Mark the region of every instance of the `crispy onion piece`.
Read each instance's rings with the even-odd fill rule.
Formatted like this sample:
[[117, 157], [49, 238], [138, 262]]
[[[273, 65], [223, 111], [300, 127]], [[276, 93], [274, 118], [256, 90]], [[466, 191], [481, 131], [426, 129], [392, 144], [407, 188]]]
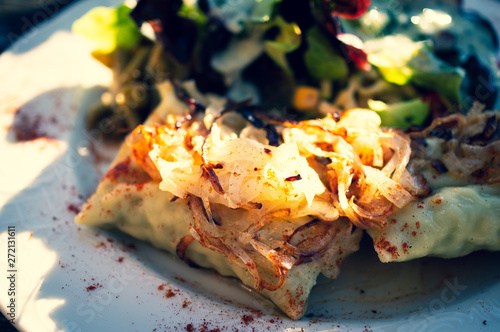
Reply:
[[[177, 247], [179, 256], [186, 260], [187, 247], [195, 240], [203, 246], [224, 256], [232, 263], [244, 268], [254, 277], [256, 290], [275, 290], [282, 287], [291, 268], [296, 265], [312, 262], [323, 266], [325, 275], [332, 277], [337, 275], [340, 262], [347, 254], [357, 249], [361, 228], [385, 228], [387, 216], [396, 208], [403, 207], [412, 197], [398, 181], [409, 176], [406, 168], [410, 154], [409, 140], [398, 131], [383, 131], [380, 127], [380, 118], [372, 111], [354, 110], [344, 113], [338, 122], [331, 115], [323, 119], [299, 122], [266, 119], [278, 127], [285, 143], [275, 147], [243, 137], [225, 128], [221, 117], [215, 120], [207, 127], [194, 120], [182, 121], [177, 118], [163, 126], [142, 128], [131, 135], [130, 143], [137, 155], [135, 160], [144, 168], [157, 167], [150, 172], [161, 177], [160, 189], [168, 191], [179, 197], [187, 198], [195, 221], [189, 227], [190, 236], [183, 238]], [[418, 186], [418, 181], [412, 181], [412, 186]]]
[[427, 180], [421, 173], [419, 169], [413, 164], [415, 163], [410, 163], [407, 168], [403, 173], [399, 181], [400, 185], [407, 190], [411, 195], [419, 197], [425, 197], [431, 194], [431, 189], [429, 184]]
[[176, 247], [176, 253], [180, 259], [181, 258], [184, 261], [190, 265], [195, 265], [188, 259], [187, 254], [187, 250], [189, 246], [195, 239], [192, 235], [186, 235], [180, 240]]
[[[410, 160], [411, 153], [410, 140], [407, 136], [397, 131], [391, 130], [383, 131], [380, 127], [380, 119], [375, 113], [364, 110], [351, 110], [343, 114], [340, 121], [336, 122], [330, 118], [305, 122], [311, 126], [302, 125], [294, 128], [288, 127], [284, 133], [285, 142], [290, 141], [296, 141], [302, 153], [309, 158], [310, 164], [314, 166], [319, 174], [327, 174], [323, 178], [329, 185], [334, 205], [340, 211], [340, 215], [348, 217], [355, 225], [363, 229], [370, 228], [383, 229], [386, 225], [385, 219], [392, 213], [395, 208], [400, 208], [407, 204], [413, 197], [410, 192], [421, 193], [426, 191], [426, 183], [414, 178], [406, 168]], [[323, 159], [322, 163], [317, 162], [318, 157]]]
[[432, 123], [427, 127], [423, 130], [419, 132], [415, 132], [410, 134], [411, 138], [423, 138], [431, 136], [436, 136], [441, 135], [440, 131], [448, 130], [454, 128], [461, 128], [466, 125], [466, 120], [462, 115], [458, 114], [454, 114], [443, 118], [438, 118], [434, 119]]
[[[272, 221], [290, 214], [283, 212], [275, 213], [270, 216], [265, 216], [263, 221], [256, 222], [248, 231], [243, 232], [213, 231], [214, 227], [223, 229], [225, 225], [217, 226], [209, 220], [202, 199], [192, 195], [189, 199], [189, 206], [192, 211], [195, 222], [190, 228], [191, 237], [197, 240], [200, 244], [228, 258], [230, 262], [248, 270], [255, 280], [254, 288], [259, 291], [264, 289], [273, 291], [282, 287], [286, 280], [289, 271], [293, 266], [316, 261], [322, 261], [322, 267], [324, 274], [330, 277], [337, 276], [340, 263], [344, 257], [356, 250], [361, 232], [354, 231], [351, 223], [344, 219], [338, 219], [334, 221], [326, 221], [316, 218], [295, 228], [285, 241], [273, 241], [273, 245], [266, 244], [266, 231], [262, 236], [258, 231], [263, 227], [268, 226], [273, 229]], [[179, 246], [185, 250], [185, 246], [191, 239], [186, 237]], [[227, 228], [239, 226], [229, 224]]]
[[358, 229], [346, 218], [340, 218], [334, 222], [326, 222], [320, 219], [316, 218], [309, 222], [298, 227], [278, 249], [282, 252], [286, 252], [298, 258], [296, 265], [317, 261], [320, 256], [323, 263], [320, 267], [322, 274], [329, 278], [336, 278], [340, 271], [339, 267], [343, 259], [353, 252], [358, 250], [358, 244], [363, 232]]
[[127, 137], [127, 142], [131, 148], [132, 152], [132, 157], [137, 164], [143, 168], [153, 180], [158, 182], [161, 181], [161, 176], [158, 170], [149, 156], [150, 148], [150, 144], [153, 140], [154, 133], [144, 126], [140, 125]]
[[476, 180], [482, 183], [498, 183], [500, 175], [500, 156], [500, 141], [496, 141], [484, 146], [480, 146], [465, 144], [458, 144], [443, 156], [443, 162], [450, 174], [458, 178], [469, 180]]
[[371, 181], [369, 182], [376, 186], [380, 194], [397, 207], [402, 208], [412, 200], [412, 195], [398, 184], [397, 182], [390, 178], [384, 176], [382, 172], [374, 168], [363, 166], [363, 169], [366, 177], [366, 181]]
[[[230, 262], [246, 269], [251, 273], [255, 280], [254, 288], [258, 291], [264, 289], [271, 290], [275, 290], [281, 287], [286, 280], [289, 269], [293, 266], [295, 262], [291, 256], [284, 255], [251, 238], [248, 239], [249, 234], [247, 233], [247, 241], [239, 242], [237, 237], [232, 237], [227, 234], [224, 236], [217, 236], [212, 232], [206, 230], [214, 226], [208, 219], [201, 199], [195, 196], [191, 196], [188, 203], [193, 215], [195, 221], [190, 230], [191, 235], [202, 245], [228, 258]], [[274, 283], [268, 281], [263, 272], [261, 267], [266, 266], [258, 259], [260, 254], [267, 259], [267, 263], [271, 265], [274, 272]], [[251, 244], [250, 248], [244, 246], [244, 242], [248, 242]]]
[[[442, 118], [434, 120], [429, 127], [422, 131], [409, 134], [414, 140], [414, 145], [418, 147], [420, 153], [414, 153], [413, 160], [422, 168], [426, 165], [433, 167], [440, 166], [440, 173], [446, 172], [452, 177], [473, 183], [488, 184], [498, 183], [500, 179], [500, 111], [484, 111], [482, 105], [476, 104], [466, 115], [460, 114], [455, 114]], [[426, 155], [429, 139], [434, 141], [434, 150], [439, 152], [438, 156], [434, 155], [435, 159], [429, 160]]]
[[[296, 263], [297, 265], [310, 262], [316, 257], [325, 253], [332, 243], [336, 242], [336, 238], [339, 232], [339, 230], [334, 223], [325, 222], [320, 219], [316, 218], [307, 223], [297, 227], [279, 249], [281, 252], [300, 257]], [[323, 234], [323, 236], [318, 236], [318, 234]], [[293, 246], [292, 243], [296, 243]]]
[[386, 176], [392, 176], [392, 180], [399, 181], [405, 171], [408, 164], [410, 160], [411, 152], [410, 141], [408, 137], [396, 133], [390, 136], [385, 136], [381, 138], [382, 143], [386, 149], [393, 151], [392, 155], [390, 159], [382, 169]]
[[255, 236], [258, 231], [273, 220], [277, 218], [285, 218], [290, 217], [291, 213], [290, 209], [282, 209], [269, 213], [255, 222], [251, 223], [250, 227], [246, 230], [246, 233], [250, 234], [251, 236]]

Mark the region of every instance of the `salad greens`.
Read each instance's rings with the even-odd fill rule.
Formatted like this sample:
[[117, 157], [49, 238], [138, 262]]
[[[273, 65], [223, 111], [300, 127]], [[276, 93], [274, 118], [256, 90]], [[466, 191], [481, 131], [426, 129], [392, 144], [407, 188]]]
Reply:
[[[91, 11], [74, 24], [73, 30], [92, 40], [95, 45], [95, 56], [115, 71], [116, 82], [110, 91], [111, 97], [91, 111], [89, 126], [95, 125], [95, 121], [109, 117], [114, 119], [119, 132], [127, 132], [138, 122], [142, 121], [157, 103], [159, 97], [156, 85], [166, 79], [194, 82], [197, 91], [227, 96], [235, 102], [250, 100], [273, 112], [293, 119], [318, 116], [297, 106], [304, 104], [295, 96], [317, 96], [316, 109], [341, 112], [350, 107], [374, 108], [381, 115], [383, 125], [403, 128], [425, 125], [434, 117], [453, 112], [464, 112], [476, 100], [491, 108], [497, 99], [499, 80], [494, 55], [498, 44], [497, 37], [487, 22], [463, 11], [453, 2], [430, 0], [424, 3], [407, 1], [369, 0], [140, 0], [132, 10], [122, 6]], [[472, 26], [479, 42], [465, 40], [463, 26]], [[478, 95], [478, 87], [489, 93]], [[147, 102], [136, 97], [152, 99]], [[309, 93], [299, 93], [301, 88]], [[148, 28], [153, 34], [144, 33]]]
[[269, 27], [269, 29], [278, 28], [279, 32], [274, 40], [266, 40], [264, 44], [266, 53], [274, 62], [289, 74], [294, 75], [286, 57], [287, 54], [296, 50], [300, 46], [301, 40], [301, 32], [299, 27], [295, 24], [286, 22], [281, 16], [277, 16], [272, 22]]
[[404, 85], [409, 83], [413, 83], [418, 86], [436, 91], [449, 100], [454, 103], [460, 102], [460, 86], [465, 76], [465, 72], [462, 68], [453, 66], [440, 59], [434, 55], [430, 46], [424, 42], [415, 42], [403, 35], [394, 35], [367, 42], [366, 49], [368, 56], [368, 60], [372, 65], [376, 66], [384, 79], [388, 82], [400, 85]]
[[138, 28], [129, 15], [131, 10], [130, 8], [124, 5], [121, 5], [116, 8], [100, 7], [95, 7], [85, 15], [73, 24], [72, 29], [75, 33], [79, 34], [91, 40], [94, 44], [95, 51], [106, 54], [115, 51], [118, 47], [131, 48], [136, 45], [140, 38], [140, 33]]
[[[463, 10], [461, 1], [425, 0], [416, 2], [408, 1], [373, 0], [367, 13], [356, 20], [341, 20], [344, 30], [361, 38], [366, 44], [383, 43], [385, 39], [399, 42], [387, 46], [385, 53], [393, 57], [408, 52], [392, 65], [381, 68], [380, 58], [369, 56], [369, 60], [380, 72], [384, 79], [399, 84], [409, 84], [421, 89], [424, 96], [429, 93], [437, 92], [439, 98], [438, 103], [431, 103], [432, 113], [438, 115], [449, 112], [466, 112], [474, 102], [480, 102], [488, 109], [499, 107], [498, 89], [500, 78], [496, 55], [498, 48], [498, 37], [489, 22], [473, 12]], [[389, 76], [388, 71], [393, 72]]]
[[328, 39], [318, 27], [313, 27], [308, 32], [306, 37], [309, 46], [304, 55], [305, 63], [310, 74], [313, 78], [321, 80], [325, 79], [336, 80], [343, 80], [348, 76], [349, 70], [346, 61], [343, 56], [337, 53], [333, 46], [329, 44]]
[[379, 100], [374, 100], [368, 99], [368, 108], [378, 113], [382, 121], [386, 126], [396, 128], [407, 128], [412, 125], [423, 125], [429, 114], [429, 105], [418, 98], [411, 100], [393, 103], [389, 105]]

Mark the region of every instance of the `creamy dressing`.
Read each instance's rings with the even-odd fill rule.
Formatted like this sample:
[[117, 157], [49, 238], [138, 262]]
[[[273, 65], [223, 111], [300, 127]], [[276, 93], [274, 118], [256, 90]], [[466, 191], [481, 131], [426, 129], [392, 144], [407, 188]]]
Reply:
[[236, 36], [232, 39], [228, 47], [212, 58], [211, 63], [212, 67], [225, 76], [226, 80], [226, 84], [231, 87], [227, 94], [227, 97], [236, 100], [244, 100], [250, 98], [257, 104], [259, 101], [259, 96], [258, 89], [253, 85], [243, 80], [241, 76], [244, 69], [250, 65], [254, 61], [264, 52], [264, 42], [262, 36], [265, 31], [256, 25], [243, 39]]
[[207, 0], [211, 13], [222, 21], [228, 30], [234, 33], [239, 33], [244, 29], [250, 15], [255, 5], [255, 1], [251, 0]]

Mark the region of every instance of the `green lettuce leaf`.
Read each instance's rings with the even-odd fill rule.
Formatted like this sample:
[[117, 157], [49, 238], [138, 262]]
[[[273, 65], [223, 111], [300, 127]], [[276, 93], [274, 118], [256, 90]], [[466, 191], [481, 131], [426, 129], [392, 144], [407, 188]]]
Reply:
[[347, 77], [348, 73], [348, 67], [344, 57], [338, 54], [334, 48], [330, 43], [327, 36], [317, 27], [312, 27], [306, 34], [306, 39], [309, 45], [307, 50], [304, 55], [305, 64], [312, 77], [320, 80], [325, 79], [339, 80]]
[[368, 54], [368, 61], [378, 69], [385, 80], [391, 83], [402, 85], [412, 83], [418, 86], [435, 91], [454, 103], [460, 103], [460, 87], [465, 76], [464, 70], [459, 67], [454, 67], [441, 60], [434, 55], [427, 43], [423, 42], [415, 42], [405, 36], [399, 35], [394, 36], [390, 36], [367, 42], [365, 50]]
[[267, 40], [264, 45], [267, 55], [279, 66], [289, 74], [293, 74], [285, 55], [295, 50], [300, 46], [301, 40], [301, 32], [298, 26], [294, 23], [287, 23], [281, 16], [277, 16], [267, 28], [278, 27], [280, 31], [275, 40]]
[[446, 63], [435, 57], [428, 47], [424, 47], [412, 57], [408, 64], [414, 71], [411, 81], [416, 85], [435, 91], [442, 95], [450, 101], [454, 103], [459, 103], [461, 99], [460, 89], [465, 76], [465, 71], [459, 67], [454, 67]]
[[185, 18], [189, 19], [193, 21], [199, 26], [204, 26], [208, 20], [208, 19], [206, 15], [199, 7], [197, 3], [188, 3], [184, 0], [183, 3], [181, 7], [178, 12], [178, 15]]
[[429, 105], [418, 98], [411, 100], [389, 104], [387, 104], [381, 101], [369, 99], [367, 102], [370, 109], [378, 113], [382, 121], [382, 126], [397, 128], [408, 128], [414, 125], [423, 125], [429, 114]]
[[72, 31], [77, 34], [82, 35], [93, 43], [94, 51], [106, 54], [113, 52], [117, 47], [132, 48], [139, 41], [141, 34], [138, 28], [129, 15], [131, 9], [123, 4], [115, 8], [105, 7], [95, 7], [73, 23], [72, 27]]

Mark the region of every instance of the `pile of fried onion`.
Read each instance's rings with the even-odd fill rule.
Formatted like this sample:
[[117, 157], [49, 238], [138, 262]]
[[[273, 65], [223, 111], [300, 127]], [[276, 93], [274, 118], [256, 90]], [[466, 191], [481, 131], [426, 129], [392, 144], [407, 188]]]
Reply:
[[[370, 228], [383, 229], [386, 225], [386, 220], [393, 210], [404, 206], [425, 189], [423, 185], [408, 172], [407, 167], [411, 152], [409, 136], [397, 131], [381, 129], [379, 115], [369, 110], [353, 109], [336, 118], [331, 115], [322, 119], [298, 122], [284, 121], [257, 112], [251, 115], [263, 126], [251, 122], [238, 111], [213, 113], [192, 113], [182, 116], [168, 115], [163, 124], [138, 126], [127, 138], [134, 159], [164, 191], [188, 200], [195, 221], [190, 228], [190, 235], [182, 239], [177, 247], [178, 255], [187, 260], [186, 248], [194, 241], [227, 257], [229, 261], [247, 269], [255, 279], [255, 290], [277, 290], [285, 282], [288, 272], [295, 264], [312, 263], [328, 277], [337, 277], [340, 262], [345, 256], [357, 249], [362, 229]], [[279, 139], [276, 145], [269, 133], [274, 133]]]

